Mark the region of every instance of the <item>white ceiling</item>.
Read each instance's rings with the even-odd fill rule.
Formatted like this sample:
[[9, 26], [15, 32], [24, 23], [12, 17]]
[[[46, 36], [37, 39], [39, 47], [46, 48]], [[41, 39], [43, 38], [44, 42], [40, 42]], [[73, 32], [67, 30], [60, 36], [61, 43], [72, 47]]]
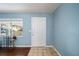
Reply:
[[51, 13], [61, 4], [55, 3], [0, 3], [0, 12], [5, 12], [3, 13], [8, 12], [31, 12], [29, 13], [33, 12], [31, 13], [35, 12], [33, 13], [37, 12], [40, 12]]

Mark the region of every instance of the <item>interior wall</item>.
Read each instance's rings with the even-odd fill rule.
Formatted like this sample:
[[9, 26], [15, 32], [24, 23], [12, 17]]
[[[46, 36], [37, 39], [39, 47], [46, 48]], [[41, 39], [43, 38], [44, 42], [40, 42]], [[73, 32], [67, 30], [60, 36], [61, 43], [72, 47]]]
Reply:
[[59, 8], [58, 7], [54, 13], [54, 45], [58, 50], [60, 53], [66, 56], [73, 55], [71, 56], [75, 55], [77, 55], [75, 56], [79, 55], [79, 45], [78, 47], [79, 43], [79, 4], [62, 4]]
[[[9, 18], [22, 18], [23, 20], [23, 37], [18, 37], [16, 41], [16, 45], [23, 45], [28, 46], [26, 45], [31, 45], [31, 32], [28, 31], [31, 30], [31, 18], [32, 16], [45, 17], [47, 18], [46, 23], [46, 27], [47, 25], [46, 30], [47, 34], [46, 35], [46, 44], [48, 45], [52, 45], [53, 44], [52, 40], [53, 42], [53, 35], [52, 37], [53, 33], [53, 30], [52, 32], [53, 28], [53, 22], [52, 24], [53, 20], [52, 17], [53, 19], [53, 15], [49, 13], [0, 13], [0, 19], [4, 18], [2, 19]], [[0, 39], [1, 39], [1, 38], [0, 37]]]

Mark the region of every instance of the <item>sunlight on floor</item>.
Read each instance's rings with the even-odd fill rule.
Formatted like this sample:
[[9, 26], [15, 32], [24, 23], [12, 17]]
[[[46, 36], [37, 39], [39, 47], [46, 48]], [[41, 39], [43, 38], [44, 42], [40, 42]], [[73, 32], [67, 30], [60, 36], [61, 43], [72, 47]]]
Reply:
[[58, 56], [57, 52], [52, 48], [45, 47], [47, 48], [43, 47], [32, 47], [28, 55], [29, 56]]

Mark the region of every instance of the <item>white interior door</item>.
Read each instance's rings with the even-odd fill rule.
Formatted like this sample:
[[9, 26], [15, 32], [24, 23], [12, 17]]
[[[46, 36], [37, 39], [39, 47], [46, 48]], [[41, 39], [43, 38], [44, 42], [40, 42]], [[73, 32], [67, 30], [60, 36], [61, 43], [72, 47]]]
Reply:
[[46, 17], [32, 17], [31, 22], [31, 31], [32, 29], [31, 36], [31, 40], [32, 46], [45, 46], [46, 44]]

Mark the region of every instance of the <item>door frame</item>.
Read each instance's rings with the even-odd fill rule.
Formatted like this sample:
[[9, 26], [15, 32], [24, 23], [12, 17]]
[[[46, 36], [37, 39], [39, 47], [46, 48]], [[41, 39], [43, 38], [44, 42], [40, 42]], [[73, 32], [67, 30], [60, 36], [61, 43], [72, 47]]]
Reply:
[[[34, 47], [34, 46], [32, 46], [32, 26], [31, 26], [31, 29], [30, 32], [31, 32], [31, 47]], [[46, 47], [46, 34], [45, 34], [45, 39], [44, 39], [44, 46], [43, 47]], [[32, 25], [32, 19], [33, 17], [42, 17], [42, 16], [33, 16], [31, 17], [31, 25]], [[43, 18], [45, 18], [45, 26], [46, 26], [46, 20], [48, 19], [45, 16]], [[45, 28], [47, 28], [45, 27]], [[45, 32], [45, 33], [47, 33]], [[45, 29], [46, 30], [46, 29]]]

